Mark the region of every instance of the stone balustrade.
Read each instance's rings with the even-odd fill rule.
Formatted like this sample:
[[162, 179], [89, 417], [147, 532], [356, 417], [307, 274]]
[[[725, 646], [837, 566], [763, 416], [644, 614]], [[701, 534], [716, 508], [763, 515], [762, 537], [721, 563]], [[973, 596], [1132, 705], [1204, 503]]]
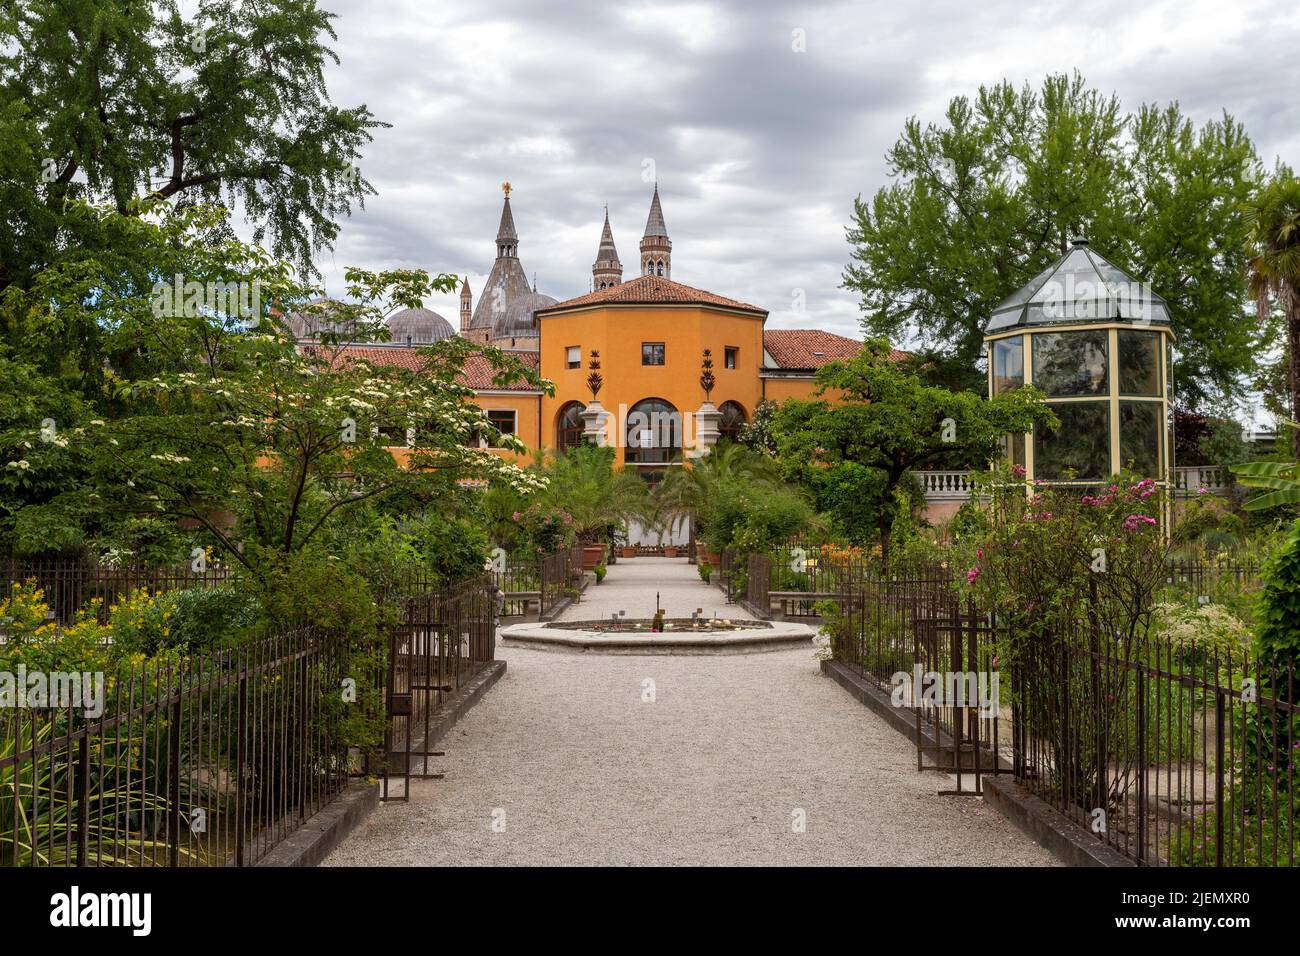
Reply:
[[926, 501], [963, 501], [970, 497], [973, 488], [970, 471], [919, 471], [913, 473], [921, 483]]
[[[1232, 485], [1231, 476], [1227, 468], [1220, 466], [1195, 466], [1174, 468], [1174, 492], [1176, 497], [1194, 497], [1204, 489], [1206, 494], [1226, 495]], [[969, 498], [973, 487], [969, 471], [919, 471], [913, 473], [922, 486], [926, 500], [930, 502], [963, 501]]]

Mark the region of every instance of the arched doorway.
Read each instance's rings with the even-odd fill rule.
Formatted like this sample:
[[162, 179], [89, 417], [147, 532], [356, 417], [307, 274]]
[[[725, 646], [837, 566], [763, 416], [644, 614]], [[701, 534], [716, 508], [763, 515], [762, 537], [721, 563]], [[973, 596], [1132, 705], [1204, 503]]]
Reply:
[[556, 427], [556, 449], [561, 452], [581, 445], [585, 424], [580, 416], [586, 407], [580, 402], [573, 401], [564, 405], [557, 414]]
[[633, 405], [627, 413], [625, 435], [625, 463], [635, 466], [642, 479], [653, 485], [661, 480], [668, 466], [680, 455], [682, 446], [682, 429], [681, 416], [675, 406], [663, 399], [647, 398]]

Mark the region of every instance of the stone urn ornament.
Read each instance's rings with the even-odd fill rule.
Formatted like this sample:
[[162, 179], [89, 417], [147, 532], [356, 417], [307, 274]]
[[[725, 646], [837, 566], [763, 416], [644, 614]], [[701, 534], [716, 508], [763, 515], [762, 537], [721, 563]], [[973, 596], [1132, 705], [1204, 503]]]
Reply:
[[607, 438], [605, 427], [609, 414], [602, 406], [597, 397], [603, 385], [603, 377], [600, 371], [600, 359], [598, 350], [591, 350], [588, 367], [589, 373], [586, 379], [586, 384], [592, 396], [591, 401], [579, 416], [584, 421], [583, 439], [586, 443], [597, 446], [605, 446]]

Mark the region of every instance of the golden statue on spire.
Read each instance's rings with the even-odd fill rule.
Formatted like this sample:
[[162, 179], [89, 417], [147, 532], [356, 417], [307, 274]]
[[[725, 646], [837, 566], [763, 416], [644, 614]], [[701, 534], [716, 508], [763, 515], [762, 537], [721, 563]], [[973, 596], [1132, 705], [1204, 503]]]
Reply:
[[507, 181], [502, 184], [503, 193], [507, 200], [512, 189], [511, 183]]

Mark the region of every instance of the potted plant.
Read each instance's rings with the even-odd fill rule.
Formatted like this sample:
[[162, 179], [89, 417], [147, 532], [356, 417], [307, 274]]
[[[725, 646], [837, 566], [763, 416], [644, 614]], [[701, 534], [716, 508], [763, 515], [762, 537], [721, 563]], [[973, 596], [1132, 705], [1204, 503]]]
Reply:
[[626, 542], [620, 549], [620, 556], [625, 559], [630, 559], [636, 557], [637, 553], [637, 547]]
[[606, 545], [602, 542], [584, 542], [582, 546], [583, 560], [582, 565], [583, 571], [592, 571], [604, 562]]

